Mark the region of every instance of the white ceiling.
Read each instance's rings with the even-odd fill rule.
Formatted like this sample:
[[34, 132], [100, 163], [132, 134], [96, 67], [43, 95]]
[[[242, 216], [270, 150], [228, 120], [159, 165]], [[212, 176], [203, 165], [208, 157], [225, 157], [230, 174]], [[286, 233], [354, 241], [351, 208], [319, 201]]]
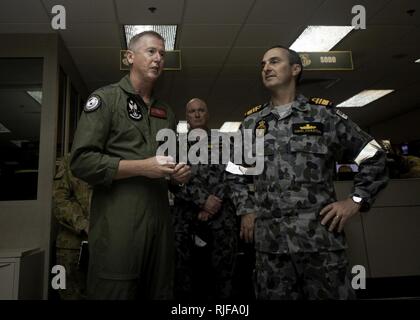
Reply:
[[[420, 0], [295, 0], [291, 1], [271, 0], [61, 0], [12, 0], [0, 2], [0, 33], [42, 33], [57, 32], [61, 35], [90, 91], [109, 83], [118, 81], [123, 74], [119, 69], [119, 50], [124, 48], [123, 24], [179, 24], [176, 47], [182, 51], [182, 71], [167, 71], [159, 84], [159, 92], [173, 107], [180, 119], [184, 119], [184, 105], [191, 98], [197, 96], [207, 99], [211, 113], [211, 127], [220, 127], [224, 121], [242, 120], [242, 113], [250, 107], [262, 102], [268, 97], [260, 82], [259, 61], [266, 48], [275, 44], [290, 45], [307, 25], [349, 25], [353, 17], [350, 9], [357, 4], [364, 5], [367, 12], [367, 30], [354, 30], [332, 50], [352, 50], [355, 70], [346, 72], [334, 71], [327, 72], [313, 71], [304, 73], [305, 83], [300, 90], [308, 96], [321, 96], [338, 103], [363, 90], [372, 88], [397, 89], [393, 93], [363, 108], [345, 110], [354, 120], [363, 126], [368, 126], [420, 107], [420, 64], [413, 64], [420, 56]], [[58, 4], [65, 5], [67, 16], [67, 30], [53, 31], [50, 25], [51, 7]], [[417, 10], [412, 17], [405, 12], [410, 9]], [[154, 13], [149, 12], [148, 7], [158, 8]]]

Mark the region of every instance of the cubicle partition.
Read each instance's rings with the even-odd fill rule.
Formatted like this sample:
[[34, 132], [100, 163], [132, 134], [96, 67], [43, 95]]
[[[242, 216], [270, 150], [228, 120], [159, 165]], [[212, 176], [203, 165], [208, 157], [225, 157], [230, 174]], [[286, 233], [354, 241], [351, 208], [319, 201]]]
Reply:
[[[368, 277], [375, 278], [420, 276], [420, 179], [409, 179], [405, 180], [390, 180], [388, 186], [379, 195], [371, 210], [352, 219], [345, 229], [349, 246], [348, 252], [351, 265], [362, 265], [366, 267]], [[338, 199], [342, 199], [350, 193], [352, 185], [352, 181], [340, 181], [335, 184]]]

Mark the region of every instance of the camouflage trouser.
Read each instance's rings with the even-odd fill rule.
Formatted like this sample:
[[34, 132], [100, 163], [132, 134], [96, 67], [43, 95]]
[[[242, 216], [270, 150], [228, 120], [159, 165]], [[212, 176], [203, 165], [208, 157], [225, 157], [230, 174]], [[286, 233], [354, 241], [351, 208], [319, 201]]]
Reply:
[[66, 289], [59, 289], [59, 295], [62, 300], [75, 300], [86, 299], [86, 273], [80, 270], [78, 267], [79, 249], [66, 249], [58, 248], [56, 254], [57, 264], [65, 267], [66, 273]]
[[257, 299], [265, 300], [298, 299], [308, 299], [312, 300], [321, 299], [355, 299], [355, 294], [351, 286], [350, 277], [347, 258], [344, 250], [337, 251], [325, 251], [309, 253], [276, 254], [256, 252], [256, 267], [254, 277], [254, 282]]
[[192, 281], [193, 264], [191, 260], [192, 256], [192, 252], [193, 244], [192, 236], [187, 232], [175, 231], [175, 246], [176, 250], [175, 255], [175, 265], [176, 269], [175, 272], [174, 295], [175, 299], [192, 299], [192, 290], [193, 286]]
[[[175, 212], [175, 236], [176, 258], [175, 287], [175, 298], [178, 299], [223, 299], [231, 297], [232, 293], [232, 284], [237, 252], [238, 233], [236, 223], [236, 218], [234, 214], [232, 219], [228, 218], [218, 217], [217, 223], [190, 221], [181, 218], [179, 212]], [[198, 228], [205, 232], [205, 236], [199, 235], [208, 244], [202, 248], [195, 246], [194, 237]], [[204, 279], [209, 288], [199, 288], [200, 291], [205, 291], [205, 297], [200, 297], [197, 293], [197, 283], [200, 287]], [[188, 216], [184, 211], [183, 213]]]

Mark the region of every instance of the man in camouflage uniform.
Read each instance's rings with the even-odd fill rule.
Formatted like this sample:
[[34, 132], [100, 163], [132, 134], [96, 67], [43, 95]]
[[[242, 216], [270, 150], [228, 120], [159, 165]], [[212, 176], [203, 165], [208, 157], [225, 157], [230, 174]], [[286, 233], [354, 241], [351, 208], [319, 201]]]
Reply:
[[73, 176], [70, 170], [69, 163], [69, 156], [67, 155], [62, 159], [54, 180], [53, 207], [53, 212], [60, 225], [56, 241], [56, 256], [57, 264], [65, 267], [66, 271], [66, 289], [59, 290], [60, 297], [64, 300], [70, 299], [76, 300], [85, 298], [86, 292], [86, 273], [78, 266], [80, 246], [82, 241], [87, 240], [89, 224], [89, 213], [91, 193], [91, 189], [89, 185]]
[[146, 31], [132, 37], [128, 46], [127, 59], [130, 65], [130, 72], [117, 83], [96, 90], [87, 101], [78, 124], [72, 149], [70, 164], [73, 174], [92, 185], [93, 189], [89, 235], [89, 265], [87, 286], [89, 299], [111, 299], [115, 300], [140, 299], [172, 299], [173, 293], [174, 257], [173, 231], [168, 198], [168, 180], [176, 184], [188, 181], [190, 170], [186, 164], [175, 164], [173, 158], [156, 155], [158, 149], [157, 134], [162, 128], [175, 130], [176, 122], [175, 117], [170, 107], [153, 96], [153, 88], [163, 69], [165, 50], [164, 39], [157, 32]]
[[[238, 213], [242, 215], [241, 230], [251, 242], [255, 236], [256, 259], [255, 288], [258, 299], [349, 299], [355, 296], [350, 283], [345, 237], [342, 231], [346, 222], [360, 211], [368, 210], [380, 190], [386, 185], [387, 179], [385, 172], [385, 153], [374, 139], [364, 132], [343, 113], [322, 99], [311, 102], [302, 95], [296, 95], [296, 87], [302, 71], [302, 65], [298, 53], [281, 46], [268, 49], [262, 60], [262, 81], [271, 94], [270, 102], [249, 110], [243, 122], [243, 128], [253, 130], [256, 135], [264, 135], [264, 170], [262, 174], [253, 177], [255, 196], [244, 196], [242, 205], [238, 206]], [[353, 190], [347, 199], [337, 202], [333, 184], [334, 163], [341, 159], [353, 159], [359, 166], [359, 173], [355, 176]]]
[[[173, 211], [174, 217], [176, 256], [175, 298], [183, 299], [200, 298], [199, 293], [196, 289], [196, 284], [206, 282], [211, 285], [207, 288], [199, 288], [204, 290], [205, 299], [219, 298], [224, 299], [231, 297], [232, 293], [232, 281], [236, 258], [238, 232], [235, 208], [229, 197], [229, 187], [225, 180], [228, 173], [224, 171], [225, 165], [220, 162], [216, 164], [210, 164], [211, 154], [212, 149], [219, 148], [221, 154], [220, 145], [211, 145], [210, 131], [207, 125], [209, 114], [206, 103], [200, 99], [194, 98], [186, 104], [186, 117], [190, 129], [203, 129], [207, 134], [203, 139], [208, 139], [208, 154], [209, 164], [191, 165], [192, 179], [175, 193], [174, 206]], [[210, 254], [210, 261], [198, 261], [202, 251]], [[197, 270], [198, 263], [202, 266], [208, 265], [209, 274], [204, 270]]]

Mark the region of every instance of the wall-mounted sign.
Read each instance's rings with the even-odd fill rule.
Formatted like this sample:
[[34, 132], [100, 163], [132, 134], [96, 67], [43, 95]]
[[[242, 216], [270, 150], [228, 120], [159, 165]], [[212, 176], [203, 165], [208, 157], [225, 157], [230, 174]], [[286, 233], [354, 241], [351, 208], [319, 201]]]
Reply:
[[[165, 54], [165, 65], [164, 70], [181, 70], [181, 51], [179, 50], [175, 50], [171, 51], [166, 51]], [[127, 50], [120, 50], [120, 70], [129, 70], [129, 65], [127, 60], [126, 55]]]
[[300, 52], [299, 54], [301, 58], [304, 70], [306, 71], [317, 70], [353, 70], [353, 66], [352, 51], [330, 51], [328, 52]]

